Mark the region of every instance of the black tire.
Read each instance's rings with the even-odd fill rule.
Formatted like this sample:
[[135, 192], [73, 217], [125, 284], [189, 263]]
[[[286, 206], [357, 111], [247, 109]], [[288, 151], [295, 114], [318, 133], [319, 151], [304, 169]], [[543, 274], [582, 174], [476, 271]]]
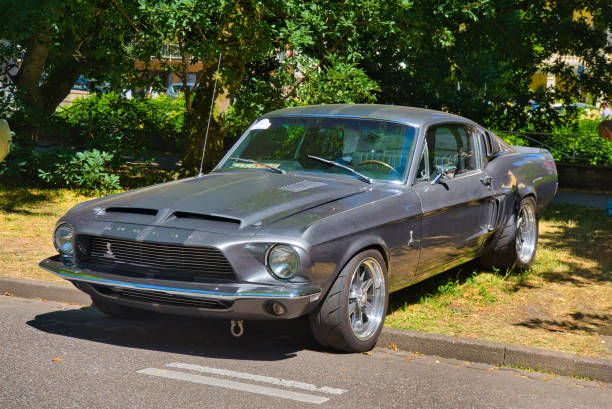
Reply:
[[[505, 271], [515, 268], [522, 271], [530, 268], [535, 258], [536, 254], [539, 234], [538, 221], [536, 214], [536, 204], [534, 198], [530, 196], [521, 200], [518, 207], [508, 219], [505, 225], [496, 232], [491, 239], [487, 253], [482, 256], [480, 260], [482, 265], [486, 267], [494, 267]], [[517, 232], [519, 222], [521, 215], [525, 213], [527, 207], [529, 208], [534, 237], [532, 238], [533, 242], [532, 250], [521, 250], [524, 240], [517, 236]]]
[[[375, 250], [366, 250], [353, 257], [341, 271], [322, 303], [309, 316], [310, 327], [314, 337], [321, 346], [337, 350], [351, 352], [362, 352], [370, 350], [375, 344], [383, 327], [388, 305], [388, 288], [387, 267], [381, 254]], [[372, 273], [372, 283], [369, 287], [373, 298], [369, 298], [369, 290], [365, 290], [365, 303], [362, 297], [357, 297], [351, 291], [351, 286], [364, 288], [368, 280], [362, 281], [362, 277], [370, 271], [378, 270]], [[353, 328], [353, 323], [357, 316], [363, 327], [363, 333], [357, 334]], [[358, 309], [363, 303], [365, 305], [372, 305], [372, 319], [368, 319], [367, 308], [363, 310]], [[378, 287], [375, 286], [378, 279]]]
[[90, 294], [92, 299], [92, 303], [99, 311], [108, 316], [125, 319], [134, 320], [151, 319], [153, 315], [152, 312], [129, 307], [125, 306], [98, 296], [95, 296]]

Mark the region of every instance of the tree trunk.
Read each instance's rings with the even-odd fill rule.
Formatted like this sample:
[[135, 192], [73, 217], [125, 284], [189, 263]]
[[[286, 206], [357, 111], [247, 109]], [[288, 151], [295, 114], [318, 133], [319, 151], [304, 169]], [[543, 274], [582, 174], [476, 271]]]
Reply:
[[34, 106], [42, 107], [42, 100], [38, 84], [39, 84], [43, 70], [49, 54], [49, 37], [45, 34], [41, 34], [33, 36], [31, 41], [27, 48], [23, 61], [16, 75], [12, 78], [15, 84], [22, 89], [25, 102]]
[[18, 90], [18, 94], [25, 106], [25, 117], [20, 125], [32, 140], [37, 140], [41, 130], [41, 126], [44, 121], [43, 99], [40, 91], [39, 84], [49, 53], [49, 36], [45, 33], [39, 33], [38, 35], [34, 35], [27, 48], [25, 55], [18, 71], [12, 78]]
[[[242, 55], [227, 54], [223, 56], [221, 72], [218, 81], [213, 110], [210, 123], [203, 165], [203, 173], [210, 171], [225, 154], [223, 140], [226, 132], [221, 123], [221, 116], [230, 106], [231, 96], [240, 85], [243, 79], [246, 60]], [[183, 174], [188, 175], [197, 174], [201, 162], [202, 152], [208, 121], [216, 71], [216, 64], [212, 64], [202, 76], [200, 83], [192, 104], [190, 123], [187, 133], [188, 146], [183, 158]]]
[[40, 88], [43, 105], [42, 107], [46, 115], [51, 116], [55, 111], [59, 105], [69, 94], [76, 81], [83, 73], [87, 67], [87, 61], [83, 58], [79, 60], [74, 59], [67, 61], [56, 67], [49, 75], [44, 83]]
[[28, 46], [23, 60], [18, 71], [12, 78], [18, 89], [19, 94], [24, 105], [26, 117], [21, 125], [25, 134], [29, 135], [33, 140], [37, 140], [45, 126], [46, 122], [69, 93], [72, 87], [78, 78], [84, 71], [87, 65], [86, 57], [82, 57], [78, 60], [74, 57], [54, 66], [52, 71], [43, 79], [43, 75], [50, 51], [49, 37], [44, 31], [33, 36]]

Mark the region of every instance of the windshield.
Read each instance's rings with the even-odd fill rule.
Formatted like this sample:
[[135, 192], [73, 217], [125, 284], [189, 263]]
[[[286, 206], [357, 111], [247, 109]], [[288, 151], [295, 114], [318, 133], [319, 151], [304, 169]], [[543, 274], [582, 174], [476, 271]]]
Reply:
[[269, 167], [291, 172], [295, 171], [336, 174], [359, 177], [349, 170], [308, 156], [314, 156], [346, 166], [372, 179], [388, 181], [401, 181], [410, 159], [417, 129], [410, 126], [388, 121], [368, 119], [329, 117], [289, 117], [283, 116], [260, 119], [250, 127], [245, 137], [231, 152], [228, 159], [219, 165], [217, 170], [240, 169], [255, 169], [263, 171], [270, 171]]

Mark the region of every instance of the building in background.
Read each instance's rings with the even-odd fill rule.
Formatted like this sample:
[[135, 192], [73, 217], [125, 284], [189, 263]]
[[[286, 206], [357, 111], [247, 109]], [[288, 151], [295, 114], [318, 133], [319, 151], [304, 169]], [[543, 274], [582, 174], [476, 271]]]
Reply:
[[[174, 72], [168, 72], [164, 67], [168, 65], [177, 65], [182, 62], [182, 58], [176, 45], [169, 44], [162, 47], [161, 59], [152, 58], [146, 65], [144, 61], [136, 61], [136, 68], [140, 70], [148, 70], [153, 83], [153, 79], [156, 77], [160, 78], [166, 92], [169, 90], [180, 89], [183, 83], [182, 78]], [[197, 76], [204, 68], [201, 62], [188, 65], [186, 72], [186, 83], [193, 84], [196, 82]], [[137, 93], [142, 89], [136, 89]]]
[[[577, 78], [586, 73], [584, 61], [580, 57], [572, 55], [560, 55], [555, 53], [541, 65], [544, 67], [549, 66], [558, 60], [570, 67]], [[563, 87], [563, 84], [559, 84], [560, 80], [555, 74], [548, 72], [544, 69], [533, 76], [531, 81], [530, 88], [536, 92], [541, 92], [549, 88], [553, 88], [558, 86]], [[585, 18], [589, 25], [593, 25], [592, 17], [587, 11], [574, 11], [574, 20]], [[578, 102], [589, 102], [589, 95], [584, 94], [575, 96]], [[607, 32], [607, 46], [612, 46], [612, 30], [610, 27]], [[599, 95], [591, 97], [598, 106], [604, 96]], [[608, 54], [606, 57], [608, 61], [612, 61], [612, 55]]]

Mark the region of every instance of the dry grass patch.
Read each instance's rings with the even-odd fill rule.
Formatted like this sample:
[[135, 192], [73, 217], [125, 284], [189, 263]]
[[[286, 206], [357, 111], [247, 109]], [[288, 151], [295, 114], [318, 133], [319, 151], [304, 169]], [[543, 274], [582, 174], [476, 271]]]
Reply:
[[598, 334], [605, 328], [612, 325], [612, 218], [606, 216], [602, 210], [573, 205], [553, 204], [545, 213], [540, 222], [540, 242], [535, 263], [530, 271], [520, 274], [482, 270], [473, 262], [392, 295], [390, 313], [387, 318], [387, 325], [402, 328], [561, 350], [587, 356], [612, 358], [612, 351]]
[[52, 234], [56, 221], [71, 207], [90, 198], [68, 190], [56, 190], [25, 188], [12, 188], [0, 187], [0, 276], [18, 278], [34, 279], [67, 282], [38, 268], [38, 261], [57, 253], [52, 243]]

